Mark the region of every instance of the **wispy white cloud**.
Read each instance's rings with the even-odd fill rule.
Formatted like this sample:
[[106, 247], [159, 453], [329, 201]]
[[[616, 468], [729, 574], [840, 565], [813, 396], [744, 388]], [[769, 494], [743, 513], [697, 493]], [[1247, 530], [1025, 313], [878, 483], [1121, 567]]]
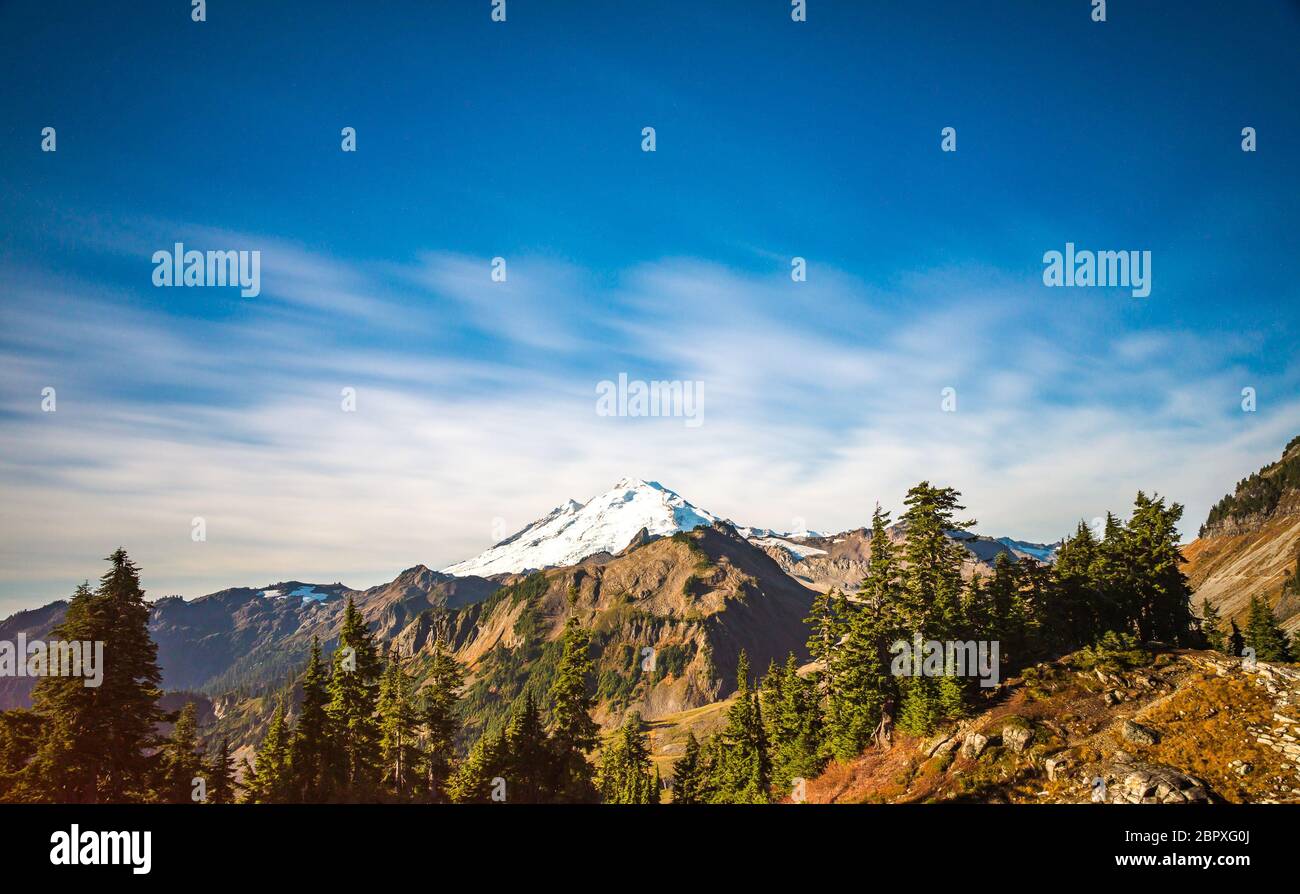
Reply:
[[[406, 263], [344, 264], [294, 245], [264, 255], [267, 297], [212, 319], [139, 308], [105, 286], [42, 273], [5, 271], [16, 289], [3, 305], [5, 388], [0, 394], [1, 597], [10, 607], [58, 595], [99, 570], [99, 558], [121, 543], [141, 562], [153, 596], [292, 578], [371, 585], [418, 561], [438, 568], [489, 546], [496, 518], [514, 530], [571, 496], [581, 500], [627, 474], [658, 480], [711, 511], [750, 524], [784, 527], [797, 516], [819, 530], [864, 525], [876, 500], [896, 509], [906, 488], [922, 478], [955, 485], [985, 532], [1050, 541], [1079, 520], [1126, 507], [1139, 487], [1188, 503], [1187, 532], [1234, 481], [1276, 455], [1300, 423], [1300, 401], [1285, 381], [1245, 382], [1251, 340], [1167, 329], [1111, 338], [1105, 311], [1034, 307], [1030, 287], [983, 272], [909, 276], [888, 292], [828, 269], [795, 286], [785, 272], [741, 273], [694, 259], [667, 259], [633, 268], [596, 289], [596, 278], [568, 264], [527, 260], [510, 267], [509, 290], [492, 291], [486, 260], [433, 252]], [[705, 382], [704, 426], [688, 429], [681, 420], [608, 418], [595, 415], [595, 382], [618, 374]], [[1244, 414], [1236, 406], [1243, 383], [1266, 390], [1267, 412]], [[40, 413], [39, 392], [45, 384], [59, 387], [59, 412]], [[192, 543], [189, 523], [198, 515], [207, 521], [208, 542]], [[940, 389], [957, 388], [958, 412], [941, 412]], [[358, 388], [356, 413], [340, 409], [340, 389]]]

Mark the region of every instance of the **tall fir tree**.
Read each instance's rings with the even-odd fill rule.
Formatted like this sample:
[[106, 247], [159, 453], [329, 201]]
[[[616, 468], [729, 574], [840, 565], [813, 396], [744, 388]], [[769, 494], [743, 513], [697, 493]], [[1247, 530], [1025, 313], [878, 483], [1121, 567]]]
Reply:
[[419, 716], [414, 700], [414, 684], [402, 666], [400, 655], [390, 650], [386, 667], [381, 683], [377, 707], [380, 730], [380, 757], [383, 785], [389, 797], [399, 801], [411, 801], [419, 795], [423, 786], [424, 775], [418, 738]]
[[784, 664], [778, 667], [774, 662], [765, 676], [759, 691], [759, 701], [770, 761], [771, 787], [778, 792], [789, 791], [793, 780], [811, 778], [819, 773], [824, 765], [822, 714], [815, 685], [798, 674], [799, 663], [791, 653]]
[[[967, 531], [976, 522], [959, 520], [956, 514], [966, 508], [959, 503], [960, 493], [949, 487], [936, 487], [924, 481], [910, 488], [905, 498], [906, 509], [901, 520], [907, 532], [903, 554], [905, 559], [900, 596], [900, 632], [909, 634], [914, 648], [917, 643], [958, 638], [966, 626], [962, 611], [962, 566], [966, 552], [950, 535]], [[917, 735], [926, 735], [954, 709], [953, 698], [960, 684], [945, 672], [940, 676], [915, 676], [900, 682], [899, 727]], [[996, 603], [1001, 594], [995, 589], [989, 598]], [[998, 570], [995, 564], [994, 585], [998, 584]]]
[[245, 799], [246, 803], [267, 804], [285, 803], [294, 800], [294, 789], [291, 762], [291, 747], [293, 731], [288, 719], [284, 700], [279, 700], [277, 704], [266, 734], [256, 750], [255, 761], [247, 775], [245, 786]]
[[830, 754], [844, 761], [862, 751], [882, 724], [889, 727], [894, 719], [884, 717], [888, 705], [894, 703], [898, 689], [889, 671], [887, 659], [889, 646], [901, 635], [896, 613], [901, 591], [901, 573], [892, 543], [887, 533], [888, 515], [877, 505], [873, 517], [867, 573], [857, 593], [857, 604], [849, 614], [846, 633], [834, 657], [839, 685], [827, 705], [826, 739]]
[[721, 803], [766, 803], [770, 798], [771, 768], [761, 708], [758, 693], [751, 688], [749, 662], [743, 649], [739, 655], [736, 675], [738, 688], [727, 714], [727, 725], [719, 737], [719, 749], [711, 783], [714, 790], [712, 800]]
[[177, 716], [170, 735], [161, 747], [159, 754], [159, 779], [156, 792], [157, 799], [165, 803], [194, 803], [195, 779], [203, 779], [204, 801], [210, 783], [206, 775], [203, 757], [198, 744], [196, 710], [193, 702], [187, 702]]
[[965, 509], [958, 501], [961, 495], [953, 488], [932, 486], [926, 481], [909, 489], [904, 501], [907, 508], [902, 517], [906, 532], [904, 552], [905, 564], [900, 604], [903, 612], [903, 627], [912, 633], [921, 633], [925, 639], [945, 640], [962, 628], [960, 607], [962, 586], [961, 570], [966, 551], [948, 535], [964, 532], [976, 522], [959, 520], [956, 513]]
[[590, 636], [574, 617], [566, 623], [561, 655], [549, 693], [551, 704], [550, 732], [554, 748], [556, 777], [551, 785], [557, 799], [563, 802], [591, 802], [597, 799], [592, 767], [586, 756], [597, 746], [599, 727], [590, 715], [594, 704], [589, 681], [595, 669], [590, 654]]
[[108, 557], [111, 566], [94, 592], [83, 584], [70, 600], [64, 619], [49, 633], [52, 640], [103, 643], [103, 679], [98, 687], [86, 687], [82, 677], [73, 675], [45, 676], [38, 680], [32, 692], [33, 710], [42, 720], [36, 754], [24, 772], [23, 788], [28, 799], [75, 803], [146, 801], [151, 792], [158, 741], [155, 730], [162, 717], [158, 707], [161, 679], [156, 646], [148, 632], [149, 609], [140, 586], [138, 568], [121, 548]]
[[1105, 596], [1095, 575], [1096, 568], [1100, 557], [1101, 545], [1091, 528], [1085, 522], [1080, 521], [1073, 536], [1067, 539], [1058, 550], [1053, 566], [1064, 610], [1061, 614], [1060, 622], [1066, 646], [1092, 643], [1104, 632], [1103, 617], [1108, 613], [1104, 607]]
[[1246, 629], [1244, 633], [1244, 645], [1254, 650], [1254, 656], [1257, 660], [1271, 662], [1289, 662], [1293, 660], [1288, 639], [1278, 624], [1268, 603], [1259, 595], [1251, 596]]
[[378, 650], [373, 636], [350, 596], [346, 605], [337, 648], [334, 652], [328, 689], [330, 701], [326, 709], [334, 747], [330, 755], [332, 784], [347, 800], [362, 801], [375, 798], [378, 793], [380, 770], [380, 732], [376, 716], [379, 678], [381, 671]]
[[458, 707], [460, 691], [464, 685], [464, 672], [442, 639], [437, 639], [434, 645], [425, 692], [424, 725], [426, 733], [425, 760], [427, 773], [426, 790], [432, 800], [439, 803], [448, 799], [446, 789], [455, 758], [455, 739], [460, 726]]
[[707, 758], [693, 732], [688, 732], [688, 736], [684, 749], [683, 756], [674, 763], [673, 768], [672, 803], [689, 805], [707, 803], [711, 798], [708, 782], [710, 774]]
[[1176, 645], [1192, 644], [1194, 626], [1190, 608], [1191, 589], [1181, 567], [1185, 562], [1179, 543], [1181, 536], [1177, 528], [1184, 508], [1176, 503], [1167, 505], [1160, 496], [1148, 497], [1140, 490], [1135, 500], [1134, 511], [1125, 529], [1126, 585], [1131, 596], [1135, 630], [1142, 643], [1156, 640]]
[[1206, 596], [1201, 603], [1200, 630], [1209, 648], [1222, 652], [1226, 647], [1226, 641], [1219, 612]]
[[307, 666], [300, 682], [302, 696], [299, 715], [293, 740], [291, 762], [294, 773], [294, 785], [297, 798], [308, 803], [317, 803], [327, 800], [329, 787], [329, 760], [334, 751], [327, 706], [329, 702], [329, 676], [323, 660], [319, 639], [313, 635]]
[[832, 589], [826, 592], [818, 593], [813, 599], [810, 616], [804, 620], [810, 629], [810, 636], [806, 646], [817, 669], [815, 678], [822, 697], [830, 703], [834, 700], [837, 688], [836, 672], [838, 667], [835, 657], [841, 639], [844, 633], [844, 618], [845, 602], [836, 590]]
[[208, 802], [215, 804], [229, 804], [235, 802], [237, 792], [236, 773], [234, 761], [230, 751], [228, 738], [223, 738], [219, 747], [212, 755], [207, 769], [208, 777]]
[[646, 804], [659, 803], [659, 782], [651, 763], [648, 739], [643, 729], [642, 717], [634, 711], [626, 720], [600, 755], [599, 788], [603, 802], [613, 804]]
[[506, 757], [503, 773], [508, 782], [511, 803], [546, 803], [556, 796], [552, 788], [556, 776], [555, 759], [537, 706], [531, 692], [526, 692], [513, 706], [505, 727], [504, 738]]

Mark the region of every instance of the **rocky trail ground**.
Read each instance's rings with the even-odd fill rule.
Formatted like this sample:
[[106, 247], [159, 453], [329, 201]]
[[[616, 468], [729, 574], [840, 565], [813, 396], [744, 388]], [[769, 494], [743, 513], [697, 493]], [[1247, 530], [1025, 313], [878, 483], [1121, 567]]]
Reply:
[[[805, 783], [806, 800], [816, 803], [910, 803], [956, 801], [988, 803], [1223, 803], [1300, 803], [1300, 667], [1259, 662], [1251, 666], [1216, 652], [1178, 650], [1158, 653], [1146, 666], [1121, 669], [1089, 666], [1076, 655], [1033, 667], [1004, 683], [985, 710], [923, 740], [896, 732], [889, 747], [873, 746], [852, 762], [832, 762], [820, 776]], [[666, 775], [690, 728], [702, 739], [723, 723], [726, 702], [657, 721], [650, 730], [656, 761]]]

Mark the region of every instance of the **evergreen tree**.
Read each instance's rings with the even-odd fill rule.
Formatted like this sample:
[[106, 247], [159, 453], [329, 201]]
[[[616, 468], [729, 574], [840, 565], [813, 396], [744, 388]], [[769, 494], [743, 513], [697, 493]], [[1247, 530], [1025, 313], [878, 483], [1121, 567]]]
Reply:
[[291, 763], [294, 769], [295, 787], [298, 798], [309, 803], [317, 803], [326, 799], [328, 788], [328, 761], [333, 751], [327, 707], [329, 700], [329, 677], [323, 661], [319, 640], [313, 635], [307, 667], [301, 680], [302, 699], [292, 747]]
[[688, 732], [688, 737], [682, 758], [674, 762], [673, 769], [672, 804], [696, 804], [707, 803], [711, 796], [708, 786], [709, 768], [699, 742], [692, 732]]
[[788, 791], [794, 779], [814, 777], [824, 766], [822, 754], [822, 718], [814, 685], [798, 674], [799, 663], [791, 653], [782, 667], [771, 666], [760, 689], [759, 700], [771, 765], [771, 785], [778, 792]]
[[770, 776], [770, 760], [758, 694], [750, 688], [748, 657], [743, 650], [739, 654], [737, 673], [738, 689], [728, 713], [728, 724], [719, 738], [718, 759], [713, 769], [713, 801], [723, 803], [763, 803], [769, 800]]
[[1164, 499], [1157, 496], [1150, 498], [1140, 491], [1136, 497], [1134, 512], [1126, 528], [1126, 582], [1134, 610], [1134, 626], [1141, 642], [1156, 640], [1181, 646], [1192, 642], [1193, 625], [1190, 608], [1191, 590], [1181, 566], [1185, 561], [1179, 545], [1180, 535], [1176, 527], [1184, 511], [1180, 504], [1165, 505]]
[[642, 729], [641, 715], [635, 712], [629, 716], [601, 755], [599, 775], [599, 789], [604, 802], [614, 804], [647, 804], [659, 802], [658, 779], [651, 765], [648, 740]]
[[420, 762], [420, 752], [417, 735], [419, 717], [414, 702], [413, 683], [402, 667], [400, 656], [390, 651], [387, 665], [381, 683], [377, 709], [380, 729], [380, 758], [384, 783], [389, 793], [398, 800], [410, 800], [417, 795], [424, 775]]
[[994, 569], [985, 591], [991, 618], [989, 638], [1001, 642], [1000, 652], [1004, 651], [1014, 655], [1022, 651], [1028, 630], [1025, 608], [1020, 592], [1016, 565], [1006, 553], [1000, 553], [994, 561]]
[[293, 783], [290, 753], [293, 731], [290, 727], [284, 702], [278, 702], [265, 736], [256, 751], [255, 760], [245, 784], [245, 799], [247, 803], [269, 804], [289, 802], [293, 797]]
[[961, 677], [957, 676], [953, 667], [949, 665], [945, 670], [945, 674], [938, 679], [937, 694], [937, 710], [940, 717], [944, 720], [950, 720], [959, 719], [967, 715], [966, 698], [966, 688]]
[[24, 772], [35, 753], [40, 739], [42, 722], [40, 715], [25, 709], [0, 710], [0, 802], [20, 801], [32, 798], [36, 793], [29, 790], [24, 792]]
[[[890, 673], [887, 659], [889, 647], [900, 635], [896, 611], [901, 595], [900, 571], [893, 546], [887, 534], [888, 515], [877, 506], [874, 513], [867, 574], [859, 589], [857, 606], [849, 612], [847, 630], [834, 657], [838, 689], [828, 701], [827, 734], [829, 750], [837, 759], [846, 760], [861, 752], [884, 720], [887, 727], [893, 721], [883, 717], [885, 706], [897, 695], [897, 687]], [[808, 777], [803, 772], [794, 775]]]
[[804, 620], [810, 629], [810, 637], [807, 644], [810, 656], [817, 667], [816, 678], [821, 693], [828, 701], [834, 699], [837, 686], [835, 676], [837, 668], [835, 654], [844, 631], [843, 613], [846, 603], [834, 589], [814, 596], [810, 616]]
[[943, 718], [943, 710], [937, 677], [926, 676], [913, 676], [902, 681], [898, 725], [902, 730], [916, 736], [928, 736]]
[[1244, 645], [1254, 650], [1256, 660], [1271, 662], [1289, 662], [1293, 660], [1286, 635], [1282, 631], [1266, 601], [1257, 595], [1251, 598], [1246, 630], [1244, 636]]
[[552, 785], [556, 776], [555, 763], [540, 715], [532, 694], [528, 691], [513, 706], [504, 731], [505, 759], [502, 775], [508, 780], [510, 801], [514, 803], [547, 803], [553, 796]]
[[[967, 552], [949, 535], [964, 532], [976, 522], [957, 520], [956, 514], [966, 508], [959, 503], [960, 495], [954, 488], [936, 487], [922, 481], [907, 492], [902, 520], [906, 528], [905, 560], [899, 603], [901, 632], [910, 633], [913, 647], [920, 643], [958, 638], [964, 628], [961, 568]], [[955, 711], [954, 699], [961, 687], [960, 682], [946, 674], [940, 677], [922, 676], [908, 678], [901, 684], [899, 727], [918, 735], [928, 734], [937, 723]], [[994, 578], [988, 598], [1000, 625], [1009, 625], [1015, 610], [1017, 585], [1003, 562], [1001, 570], [995, 562]], [[1011, 592], [1003, 592], [998, 585], [1005, 585]]]
[[223, 738], [220, 746], [212, 756], [212, 761], [208, 768], [208, 802], [215, 804], [234, 804], [237, 784], [234, 762], [230, 752], [228, 739]]
[[552, 706], [550, 730], [554, 749], [556, 776], [551, 788], [560, 802], [588, 802], [596, 800], [592, 768], [586, 757], [597, 745], [599, 728], [590, 715], [594, 704], [589, 685], [594, 666], [589, 654], [590, 642], [589, 635], [573, 617], [566, 624], [561, 655], [549, 693]]
[[906, 560], [900, 601], [903, 628], [913, 633], [921, 633], [924, 639], [944, 640], [958, 632], [963, 625], [960, 608], [962, 584], [961, 569], [966, 553], [949, 535], [966, 531], [975, 521], [958, 521], [955, 514], [966, 507], [959, 504], [960, 494], [953, 488], [932, 486], [926, 481], [909, 489], [905, 499], [906, 510], [902, 518], [906, 531], [904, 554]]
[[1108, 511], [1106, 517], [1103, 537], [1099, 545], [1093, 577], [1103, 596], [1101, 606], [1103, 617], [1102, 625], [1106, 631], [1132, 630], [1134, 626], [1132, 620], [1137, 612], [1135, 597], [1128, 585], [1127, 530], [1114, 514]]
[[453, 803], [492, 803], [494, 794], [500, 794], [495, 800], [509, 800], [510, 794], [506, 778], [507, 748], [504, 729], [493, 732], [485, 732], [471, 749], [467, 757], [452, 773], [447, 784], [447, 796]]
[[427, 738], [426, 744], [427, 790], [434, 801], [447, 800], [446, 787], [455, 756], [455, 738], [460, 726], [457, 707], [464, 681], [464, 673], [460, 665], [452, 656], [441, 639], [435, 642], [426, 689], [424, 719]]
[[193, 799], [195, 778], [203, 777], [205, 768], [202, 755], [198, 746], [196, 713], [194, 702], [187, 702], [177, 716], [170, 736], [162, 745], [159, 755], [159, 779], [156, 791], [157, 798], [165, 803], [191, 803]]
[[374, 796], [378, 784], [380, 761], [380, 734], [376, 715], [380, 661], [374, 638], [350, 596], [345, 608], [338, 647], [334, 652], [328, 690], [330, 697], [327, 713], [334, 746], [331, 756], [333, 784], [349, 800], [364, 800]]
[[1064, 607], [1060, 620], [1062, 629], [1061, 646], [1067, 649], [1078, 645], [1092, 643], [1104, 632], [1105, 617], [1111, 613], [1105, 609], [1105, 595], [1096, 576], [1102, 546], [1086, 523], [1080, 521], [1074, 535], [1065, 541], [1057, 552], [1053, 567], [1058, 585], [1058, 591]]
[[1229, 655], [1240, 657], [1245, 646], [1244, 638], [1235, 620], [1230, 620], [1230, 631], [1227, 643], [1227, 650]]
[[71, 675], [41, 676], [32, 692], [33, 711], [41, 718], [41, 730], [34, 758], [27, 767], [20, 785], [26, 798], [67, 803], [123, 802], [147, 799], [154, 772], [157, 737], [154, 729], [163, 717], [157, 706], [161, 680], [156, 647], [148, 632], [149, 609], [139, 583], [138, 568], [121, 548], [107, 558], [111, 565], [94, 593], [85, 585], [79, 587], [69, 603], [64, 620], [51, 631], [51, 640], [103, 643], [103, 679], [99, 687], [86, 687], [82, 677]]
[[1207, 597], [1202, 599], [1200, 629], [1209, 647], [1213, 650], [1223, 652], [1226, 647], [1226, 641], [1221, 625], [1221, 620], [1217, 609]]

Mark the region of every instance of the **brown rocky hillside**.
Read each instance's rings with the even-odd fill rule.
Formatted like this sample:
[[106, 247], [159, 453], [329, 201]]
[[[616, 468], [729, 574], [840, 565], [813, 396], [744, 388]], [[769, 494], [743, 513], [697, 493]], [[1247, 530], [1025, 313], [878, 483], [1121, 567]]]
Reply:
[[1273, 609], [1286, 631], [1300, 630], [1300, 599], [1279, 599], [1287, 573], [1294, 573], [1300, 550], [1300, 437], [1291, 441], [1281, 458], [1238, 484], [1237, 489], [1215, 506], [1196, 540], [1183, 549], [1189, 564], [1185, 568], [1198, 601], [1207, 597], [1223, 618], [1235, 618], [1241, 624], [1253, 596], [1262, 596]]
[[[753, 666], [762, 667], [791, 653], [806, 655], [804, 620], [814, 593], [787, 576], [773, 560], [722, 522], [713, 526], [662, 538], [641, 537], [617, 556], [598, 556], [573, 566], [516, 577], [488, 601], [447, 617], [455, 632], [455, 656], [469, 668], [470, 716], [477, 717], [481, 707], [495, 715], [527, 685], [541, 698], [547, 687], [565, 623], [573, 616], [591, 631], [597, 668], [598, 720], [613, 724], [631, 709], [650, 719], [712, 703], [735, 688], [734, 673], [740, 649], [746, 650]], [[394, 643], [402, 652], [419, 656], [428, 651], [440, 625], [412, 626], [395, 637]], [[460, 614], [473, 615], [473, 624], [459, 623]]]
[[[889, 748], [874, 746], [849, 763], [832, 762], [822, 774], [806, 783], [806, 799], [815, 803], [917, 803], [950, 801], [992, 803], [1088, 803], [1300, 802], [1300, 667], [1259, 663], [1252, 669], [1243, 668], [1241, 660], [1212, 652], [1176, 651], [1159, 654], [1146, 666], [1122, 668], [1094, 665], [1077, 655], [1032, 668], [1021, 677], [1006, 681], [985, 710], [924, 740], [896, 732]], [[688, 730], [702, 740], [725, 724], [726, 702], [661, 719], [649, 728], [654, 759], [664, 779], [671, 779], [671, 761], [680, 756]]]

